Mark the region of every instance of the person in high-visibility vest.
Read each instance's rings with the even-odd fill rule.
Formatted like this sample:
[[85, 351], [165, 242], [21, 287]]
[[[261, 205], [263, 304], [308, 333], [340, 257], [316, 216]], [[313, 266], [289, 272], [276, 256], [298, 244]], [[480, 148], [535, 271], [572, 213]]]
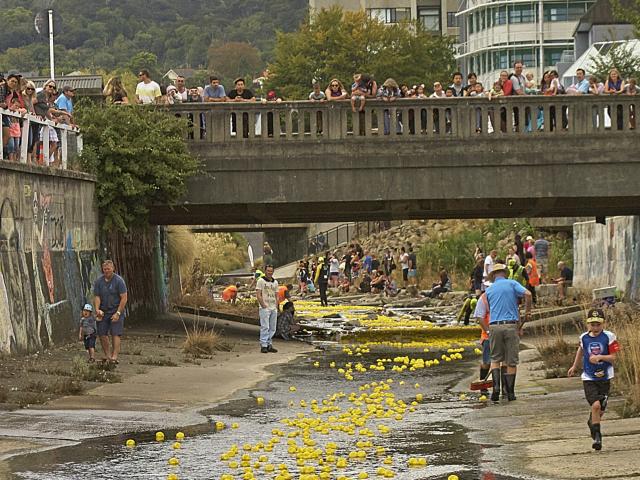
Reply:
[[515, 259], [510, 259], [508, 262], [508, 278], [516, 281], [522, 285], [526, 287], [528, 280], [528, 276], [524, 267], [516, 262]]
[[527, 260], [525, 268], [528, 276], [528, 282], [526, 288], [531, 292], [533, 304], [536, 304], [537, 299], [535, 287], [540, 286], [540, 278], [537, 267], [537, 263], [532, 253], [528, 252], [525, 255], [526, 260]]

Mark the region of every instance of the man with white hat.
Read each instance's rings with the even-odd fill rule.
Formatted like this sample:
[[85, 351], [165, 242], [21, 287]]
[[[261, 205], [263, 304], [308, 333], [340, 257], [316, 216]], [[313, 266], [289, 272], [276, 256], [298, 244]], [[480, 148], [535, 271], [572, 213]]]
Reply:
[[[530, 292], [518, 282], [507, 278], [507, 266], [502, 263], [495, 263], [489, 276], [489, 281], [493, 283], [486, 291], [486, 296], [489, 306], [490, 317], [489, 322], [491, 362], [491, 371], [493, 382], [493, 392], [490, 400], [495, 402], [499, 401], [501, 388], [501, 364], [507, 365], [504, 381], [508, 400], [512, 401], [516, 399], [514, 391], [517, 367], [519, 360], [519, 338], [522, 332], [522, 327], [525, 322], [530, 320], [532, 300]], [[521, 320], [518, 307], [521, 297], [525, 297], [525, 321]]]

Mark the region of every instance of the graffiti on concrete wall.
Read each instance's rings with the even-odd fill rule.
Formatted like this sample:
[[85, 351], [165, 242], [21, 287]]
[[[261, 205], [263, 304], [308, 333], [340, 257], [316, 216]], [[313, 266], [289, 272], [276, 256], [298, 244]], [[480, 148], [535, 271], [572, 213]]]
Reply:
[[99, 268], [96, 250], [85, 251], [74, 248], [73, 231], [66, 226], [64, 196], [34, 191], [31, 211], [27, 205], [24, 211], [20, 210], [19, 198], [4, 198], [0, 204], [0, 353], [39, 351], [67, 335], [75, 325], [83, 304], [90, 298], [91, 279], [96, 277]]

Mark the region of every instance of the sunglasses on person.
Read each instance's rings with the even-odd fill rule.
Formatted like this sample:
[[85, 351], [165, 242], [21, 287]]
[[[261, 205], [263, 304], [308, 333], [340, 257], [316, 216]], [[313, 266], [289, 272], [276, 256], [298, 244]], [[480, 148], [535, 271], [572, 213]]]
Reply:
[[35, 91], [35, 89], [33, 88], [29, 88], [31, 87], [27, 88], [26, 87], [25, 91]]
[[339, 87], [339, 85], [337, 84], [332, 84], [329, 86], [334, 87]]

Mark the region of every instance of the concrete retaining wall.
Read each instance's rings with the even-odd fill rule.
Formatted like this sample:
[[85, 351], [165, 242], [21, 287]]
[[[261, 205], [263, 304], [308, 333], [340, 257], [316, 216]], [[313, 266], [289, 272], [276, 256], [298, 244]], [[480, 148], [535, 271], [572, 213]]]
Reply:
[[574, 286], [582, 288], [594, 288], [614, 285], [624, 292], [626, 298], [632, 300], [640, 300], [640, 247], [637, 242], [640, 237], [640, 216], [620, 216], [607, 218], [606, 225], [597, 224], [593, 221], [576, 223], [574, 227]]
[[57, 341], [70, 337], [75, 330], [82, 306], [90, 296], [91, 282], [99, 274], [97, 234], [98, 220], [94, 198], [95, 184], [93, 177], [75, 172], [54, 170], [0, 161], [0, 353], [31, 352], [40, 350]]

